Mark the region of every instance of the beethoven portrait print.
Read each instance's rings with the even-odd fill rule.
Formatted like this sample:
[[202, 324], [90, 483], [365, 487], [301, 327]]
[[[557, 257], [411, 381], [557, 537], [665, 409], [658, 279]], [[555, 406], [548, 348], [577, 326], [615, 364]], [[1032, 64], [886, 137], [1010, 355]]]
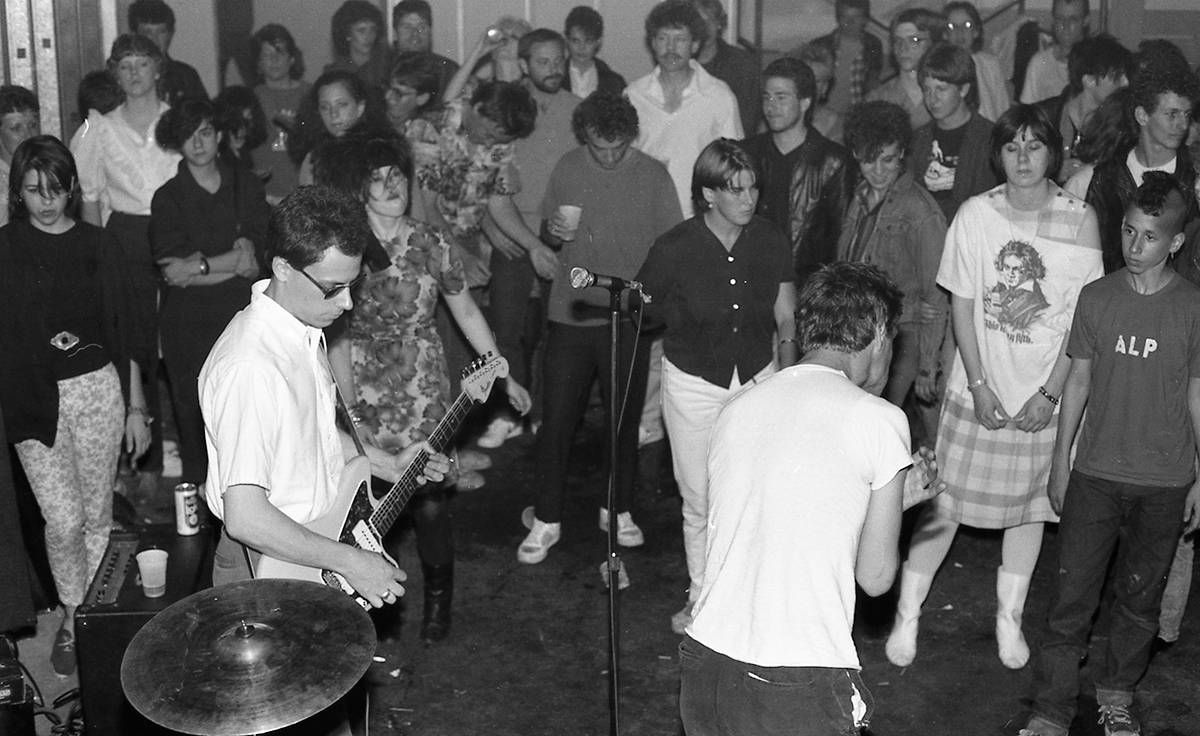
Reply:
[[1017, 240], [1011, 240], [1001, 248], [994, 261], [997, 277], [996, 283], [986, 293], [984, 299], [984, 313], [997, 323], [1000, 329], [1006, 331], [1028, 331], [1031, 325], [1050, 305], [1043, 292], [1041, 283], [1046, 277], [1046, 268], [1038, 250], [1029, 243]]

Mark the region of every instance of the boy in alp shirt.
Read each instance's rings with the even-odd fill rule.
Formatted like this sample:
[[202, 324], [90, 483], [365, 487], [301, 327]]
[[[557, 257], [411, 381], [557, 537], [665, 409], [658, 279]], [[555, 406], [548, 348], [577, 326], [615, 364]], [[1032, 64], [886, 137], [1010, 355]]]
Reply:
[[[1048, 492], [1053, 506], [1060, 514], [1058, 576], [1035, 674], [1033, 716], [1021, 734], [1028, 736], [1064, 736], [1076, 712], [1080, 667], [1110, 557], [1121, 540], [1110, 583], [1114, 594], [1109, 638], [1092, 658], [1096, 695], [1106, 736], [1140, 735], [1138, 721], [1130, 714], [1134, 689], [1147, 668], [1156, 631], [1163, 588], [1180, 532], [1200, 524], [1200, 484], [1195, 484], [1196, 440], [1200, 435], [1200, 290], [1167, 267], [1166, 260], [1182, 246], [1188, 194], [1167, 174], [1149, 171], [1123, 216], [1122, 245], [1125, 267], [1084, 287], [1079, 298], [1067, 349], [1073, 363], [1064, 391]], [[1087, 411], [1073, 467], [1070, 453], [1086, 407]]]

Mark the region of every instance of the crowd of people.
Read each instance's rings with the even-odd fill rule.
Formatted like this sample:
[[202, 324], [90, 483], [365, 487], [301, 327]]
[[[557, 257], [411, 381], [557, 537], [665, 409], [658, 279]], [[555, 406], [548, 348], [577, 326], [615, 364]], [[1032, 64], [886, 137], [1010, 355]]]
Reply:
[[[1148, 39], [1135, 50], [1091, 29], [1089, 0], [1053, 0], [1052, 27], [1014, 68], [987, 49], [980, 12], [969, 2], [903, 10], [890, 20], [887, 47], [869, 30], [870, 0], [836, 0], [836, 29], [763, 66], [752, 52], [724, 41], [729, 20], [720, 0], [663, 0], [644, 19], [653, 71], [629, 82], [601, 59], [604, 19], [590, 6], [572, 8], [561, 31], [499, 17], [459, 64], [433, 51], [429, 2], [401, 0], [388, 21], [373, 2], [346, 0], [331, 17], [333, 60], [310, 85], [300, 49], [286, 26], [269, 23], [248, 38], [259, 79], [209, 98], [194, 69], [168, 55], [176, 19], [163, 0], [137, 0], [102, 72], [87, 75], [79, 91], [82, 124], [68, 143], [38, 133], [38, 99], [22, 87], [0, 87], [1, 278], [15, 302], [1, 322], [0, 394], [5, 426], [46, 520], [47, 551], [64, 613], [51, 661], [63, 675], [75, 669], [73, 616], [109, 535], [117, 460], [162, 472], [164, 399], [169, 399], [185, 481], [199, 485], [224, 530], [214, 580], [252, 575], [244, 548], [338, 572], [374, 606], [403, 594], [395, 566], [305, 530], [331, 506], [344, 454], [366, 454], [375, 477], [392, 483], [420, 451], [430, 457], [412, 511], [425, 587], [421, 639], [433, 643], [449, 635], [454, 577], [451, 497], [484, 485], [490, 450], [525, 432], [536, 432], [536, 478], [516, 559], [537, 565], [561, 539], [568, 452], [595, 380], [609, 392], [607, 294], [569, 288], [572, 267], [640, 282], [652, 299], [621, 319], [617, 386], [615, 510], [599, 504], [598, 526], [627, 548], [645, 543], [634, 514], [667, 451], [681, 499], [687, 598], [669, 624], [681, 636], [682, 717], [688, 734], [782, 733], [802, 707], [814, 733], [848, 733], [867, 722], [873, 707], [850, 635], [856, 582], [871, 596], [899, 587], [886, 658], [901, 668], [917, 659], [920, 611], [960, 525], [1003, 531], [995, 632], [1000, 663], [1036, 669], [1027, 736], [1064, 736], [1075, 713], [1080, 663], [1105, 579], [1111, 608], [1108, 654], [1093, 667], [1106, 735], [1139, 734], [1132, 696], [1158, 640], [1178, 638], [1200, 518], [1200, 184], [1189, 147], [1200, 147], [1200, 75], [1171, 43]], [[426, 442], [459, 391], [457, 369], [484, 354], [505, 357], [509, 369], [481, 434], [441, 451]], [[1060, 523], [1055, 582], [1042, 651], [1029, 651], [1022, 616], [1047, 523]], [[899, 549], [900, 511], [917, 506], [911, 545]]]

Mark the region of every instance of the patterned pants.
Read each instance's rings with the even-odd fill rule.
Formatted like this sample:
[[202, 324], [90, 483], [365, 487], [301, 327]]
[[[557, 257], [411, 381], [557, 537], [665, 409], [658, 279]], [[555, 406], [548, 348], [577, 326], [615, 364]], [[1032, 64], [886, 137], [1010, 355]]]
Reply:
[[112, 496], [124, 420], [123, 399], [116, 369], [110, 364], [93, 372], [58, 382], [59, 400], [56, 438], [53, 447], [32, 439], [16, 443], [17, 452], [46, 522], [45, 539], [49, 562], [61, 602], [67, 606], [77, 606], [82, 602], [91, 578], [100, 563], [107, 545], [112, 522]]

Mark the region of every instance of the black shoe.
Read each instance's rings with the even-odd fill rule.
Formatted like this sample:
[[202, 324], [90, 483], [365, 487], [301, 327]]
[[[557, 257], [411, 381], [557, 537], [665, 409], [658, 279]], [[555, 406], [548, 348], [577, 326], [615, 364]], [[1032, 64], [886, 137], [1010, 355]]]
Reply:
[[425, 644], [433, 644], [446, 638], [450, 631], [453, 590], [454, 567], [452, 562], [441, 565], [432, 565], [422, 564], [424, 583], [424, 607], [420, 637]]
[[62, 677], [66, 677], [75, 673], [77, 666], [75, 650], [75, 639], [73, 633], [62, 627], [57, 634], [50, 655], [51, 666], [55, 673]]

